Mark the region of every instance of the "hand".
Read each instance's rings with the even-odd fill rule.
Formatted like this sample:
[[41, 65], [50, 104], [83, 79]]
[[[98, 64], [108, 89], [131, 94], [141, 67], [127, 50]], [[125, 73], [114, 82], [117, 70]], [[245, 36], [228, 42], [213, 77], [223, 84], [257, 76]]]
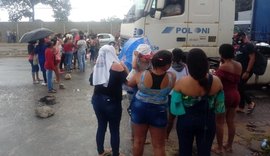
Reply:
[[249, 75], [249, 72], [244, 72], [242, 75], [242, 79], [244, 80], [248, 79]]
[[134, 51], [134, 56], [137, 57], [139, 53], [137, 52], [139, 51]]
[[123, 61], [120, 61], [120, 63], [124, 68], [125, 65]]

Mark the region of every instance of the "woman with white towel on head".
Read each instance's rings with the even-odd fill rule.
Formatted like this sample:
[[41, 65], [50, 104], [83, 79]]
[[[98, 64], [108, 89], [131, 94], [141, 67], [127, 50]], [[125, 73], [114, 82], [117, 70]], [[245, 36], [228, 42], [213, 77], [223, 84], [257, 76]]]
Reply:
[[[122, 63], [121, 63], [116, 55], [114, 46], [109, 45], [105, 45], [100, 48], [96, 62], [96, 63], [93, 69], [92, 79], [90, 80], [94, 86], [94, 92], [92, 98], [92, 102], [93, 106], [97, 119], [98, 123], [98, 127], [96, 135], [97, 150], [100, 156], [106, 155], [112, 152], [112, 156], [122, 156], [119, 151], [120, 137], [119, 130], [122, 112], [122, 107], [121, 103], [122, 99], [122, 84], [126, 82], [126, 77], [128, 73], [127, 67]], [[105, 134], [107, 127], [108, 122], [111, 135], [111, 144], [112, 150], [108, 149], [104, 149], [104, 142]]]

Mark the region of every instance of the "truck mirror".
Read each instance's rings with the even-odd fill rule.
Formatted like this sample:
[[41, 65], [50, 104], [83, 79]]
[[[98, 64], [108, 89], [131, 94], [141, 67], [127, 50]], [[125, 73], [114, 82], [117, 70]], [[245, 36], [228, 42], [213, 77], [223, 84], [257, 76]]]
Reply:
[[165, 0], [160, 0], [156, 2], [158, 3], [157, 4], [156, 9], [158, 10], [162, 10], [164, 8], [165, 4]]
[[156, 10], [155, 13], [154, 18], [160, 20], [161, 18], [162, 12], [158, 10]]
[[157, 1], [155, 14], [154, 17], [156, 19], [160, 20], [162, 16], [162, 10], [163, 10], [165, 6], [165, 1], [167, 0], [161, 0]]

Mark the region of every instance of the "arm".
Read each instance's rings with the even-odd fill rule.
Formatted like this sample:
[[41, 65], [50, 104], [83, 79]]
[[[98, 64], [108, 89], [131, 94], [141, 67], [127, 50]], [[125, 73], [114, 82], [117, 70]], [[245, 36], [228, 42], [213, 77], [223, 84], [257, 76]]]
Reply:
[[214, 87], [213, 89], [216, 95], [216, 99], [214, 105], [216, 115], [217, 114], [221, 114], [225, 113], [225, 99], [224, 95], [223, 86], [221, 80], [216, 76], [213, 77], [213, 82], [212, 87]]
[[252, 71], [255, 61], [255, 52], [254, 52], [250, 54], [249, 55], [249, 60], [248, 65], [246, 71], [245, 70], [242, 76], [243, 79], [248, 79], [249, 76], [251, 71]]
[[172, 87], [175, 85], [176, 81], [176, 74], [172, 72], [168, 71], [169, 72], [167, 73], [172, 75]]
[[137, 70], [137, 61], [138, 57], [137, 59], [138, 55], [138, 52], [136, 51], [134, 51], [134, 54], [132, 60], [132, 68], [136, 70]]
[[137, 78], [138, 79], [139, 76], [140, 78], [140, 73], [136, 72], [138, 73], [136, 73], [128, 80], [127, 85], [131, 87], [136, 87], [138, 82]]

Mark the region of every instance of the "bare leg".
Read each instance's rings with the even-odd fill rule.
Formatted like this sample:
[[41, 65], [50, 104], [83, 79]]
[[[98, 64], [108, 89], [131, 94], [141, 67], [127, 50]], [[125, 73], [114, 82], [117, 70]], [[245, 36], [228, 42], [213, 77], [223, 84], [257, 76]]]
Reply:
[[32, 71], [32, 78], [34, 84], [36, 80], [35, 78], [35, 75]]
[[218, 153], [222, 153], [223, 147], [223, 142], [224, 126], [224, 114], [221, 115], [220, 113], [220, 115], [216, 115], [216, 135], [218, 146], [212, 150], [214, 151], [212, 152]]
[[57, 83], [60, 83], [60, 75], [59, 62], [55, 67], [54, 71], [55, 73]]
[[134, 139], [133, 146], [133, 156], [142, 156], [143, 154], [144, 149], [144, 145], [146, 138], [147, 133], [149, 126], [145, 124], [133, 124]]
[[235, 126], [234, 121], [236, 109], [234, 108], [228, 108], [226, 112], [226, 120], [228, 128], [228, 139], [227, 143], [225, 147], [226, 151], [232, 151], [232, 146], [235, 134]]
[[39, 72], [35, 72], [36, 80], [41, 81], [41, 79], [39, 77]]
[[154, 152], [154, 156], [165, 156], [165, 145], [166, 131], [166, 127], [162, 128], [152, 127], [150, 125], [150, 131], [152, 142], [152, 144]]
[[167, 130], [166, 138], [168, 141], [170, 133], [173, 127], [175, 118], [176, 118], [173, 114], [169, 113], [168, 121]]

